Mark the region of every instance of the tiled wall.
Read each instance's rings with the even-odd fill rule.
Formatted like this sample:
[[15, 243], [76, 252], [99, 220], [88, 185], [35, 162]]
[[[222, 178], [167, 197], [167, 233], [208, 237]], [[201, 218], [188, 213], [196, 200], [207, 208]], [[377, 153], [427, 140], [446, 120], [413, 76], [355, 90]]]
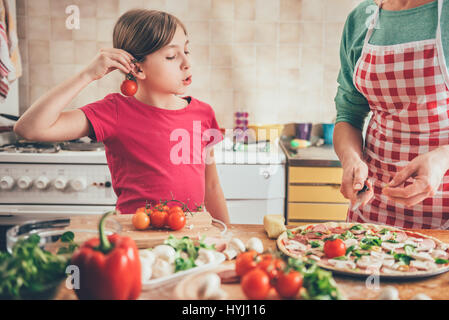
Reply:
[[[112, 47], [112, 30], [117, 18], [128, 9], [139, 7], [163, 10], [175, 14], [186, 24], [190, 38], [194, 80], [188, 93], [211, 104], [214, 108], [220, 125], [224, 127], [232, 127], [234, 110], [248, 110], [251, 123], [331, 122], [336, 114], [333, 99], [337, 88], [336, 80], [339, 68], [339, 46], [342, 29], [348, 14], [361, 0], [17, 0], [19, 41], [24, 65], [24, 75], [20, 80], [20, 108], [22, 113], [41, 95], [57, 84], [79, 71], [91, 61], [101, 47]], [[78, 107], [102, 98], [110, 92], [118, 92], [123, 77], [117, 70], [105, 78], [91, 84], [72, 102], [71, 107]], [[79, 6], [81, 28], [77, 30], [68, 30], [65, 25], [68, 15], [64, 12], [69, 5]]]

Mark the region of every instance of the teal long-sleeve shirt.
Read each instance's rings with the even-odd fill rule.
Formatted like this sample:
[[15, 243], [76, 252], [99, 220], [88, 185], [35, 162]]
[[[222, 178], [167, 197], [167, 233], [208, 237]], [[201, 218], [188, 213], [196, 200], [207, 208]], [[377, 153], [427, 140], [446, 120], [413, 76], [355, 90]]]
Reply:
[[[367, 21], [374, 12], [376, 5], [373, 0], [366, 0], [351, 12], [346, 21], [343, 32], [340, 49], [341, 68], [337, 80], [339, 85], [335, 100], [337, 112], [336, 122], [347, 122], [358, 129], [362, 129], [364, 121], [370, 110], [367, 100], [355, 87], [353, 83], [353, 75], [356, 64], [361, 55], [365, 37], [367, 32]], [[391, 45], [435, 38], [438, 19], [438, 0], [415, 8], [399, 11], [391, 11], [381, 10], [379, 17], [380, 28], [375, 29], [369, 43], [375, 45]], [[442, 40], [447, 66], [449, 66], [449, 0], [444, 0], [443, 9], [441, 20]]]

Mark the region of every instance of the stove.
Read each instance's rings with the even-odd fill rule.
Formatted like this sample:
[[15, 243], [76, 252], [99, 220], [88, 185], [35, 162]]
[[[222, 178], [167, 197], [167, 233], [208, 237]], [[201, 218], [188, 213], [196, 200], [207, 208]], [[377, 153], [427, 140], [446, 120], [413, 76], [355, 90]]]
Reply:
[[[107, 163], [103, 144], [81, 139], [72, 141], [48, 143], [24, 141], [20, 140], [11, 144], [0, 146], [0, 223], [1, 229], [29, 220], [42, 220], [92, 214], [101, 214], [109, 210], [114, 209], [117, 198], [113, 190], [111, 177]], [[5, 239], [1, 236], [0, 242]], [[4, 248], [1, 243], [0, 248]]]

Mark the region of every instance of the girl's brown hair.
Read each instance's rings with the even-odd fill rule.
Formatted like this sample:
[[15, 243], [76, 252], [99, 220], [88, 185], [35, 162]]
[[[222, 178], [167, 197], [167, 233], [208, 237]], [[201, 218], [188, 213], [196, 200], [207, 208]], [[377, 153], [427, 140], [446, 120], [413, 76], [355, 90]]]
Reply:
[[123, 14], [118, 20], [114, 28], [113, 35], [113, 47], [124, 50], [134, 56], [139, 62], [143, 62], [146, 56], [156, 51], [169, 44], [173, 38], [178, 25], [183, 28], [185, 34], [188, 35], [184, 25], [179, 19], [172, 15], [162, 11], [141, 9], [133, 9]]

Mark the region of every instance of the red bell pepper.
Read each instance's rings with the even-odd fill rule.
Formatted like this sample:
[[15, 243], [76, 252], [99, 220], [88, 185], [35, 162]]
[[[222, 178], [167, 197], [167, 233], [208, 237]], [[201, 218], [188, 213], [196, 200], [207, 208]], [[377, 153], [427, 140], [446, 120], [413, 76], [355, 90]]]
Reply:
[[134, 300], [138, 298], [141, 292], [141, 265], [137, 247], [133, 239], [129, 237], [121, 237], [117, 234], [106, 236], [104, 229], [104, 223], [106, 219], [113, 211], [104, 214], [101, 219], [99, 225], [99, 232], [100, 238], [94, 238], [87, 241], [74, 253], [71, 260], [71, 264], [78, 266], [80, 278], [80, 289], [74, 289], [79, 299]]

